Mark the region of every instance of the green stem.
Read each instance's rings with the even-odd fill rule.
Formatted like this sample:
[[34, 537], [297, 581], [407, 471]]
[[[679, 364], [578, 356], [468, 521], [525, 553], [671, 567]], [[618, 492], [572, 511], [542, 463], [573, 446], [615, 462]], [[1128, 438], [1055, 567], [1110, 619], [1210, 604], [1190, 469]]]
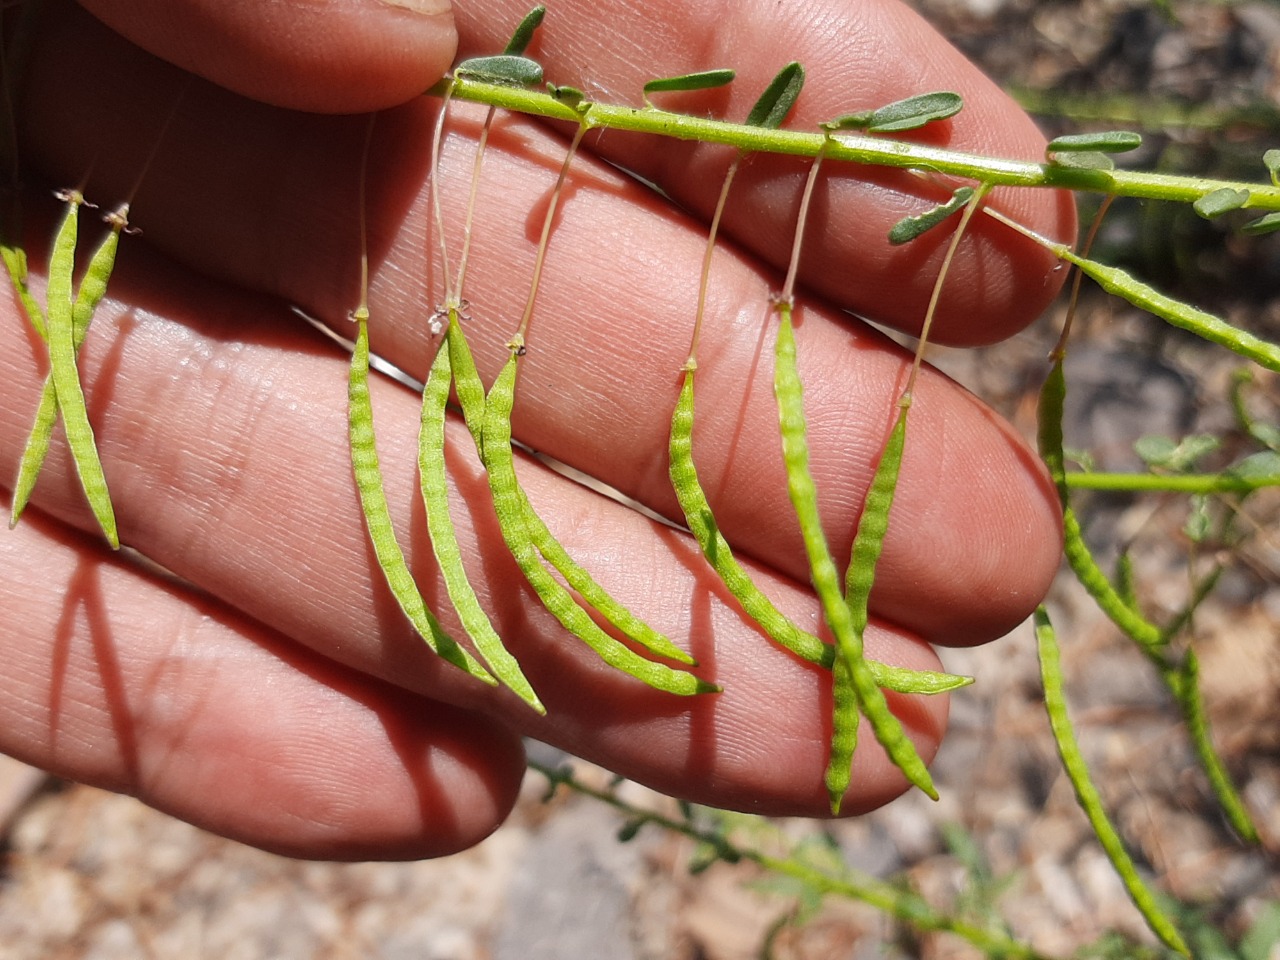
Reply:
[[1160, 492], [1199, 495], [1237, 493], [1246, 494], [1264, 488], [1280, 486], [1280, 475], [1262, 476], [1240, 476], [1227, 472], [1212, 474], [1161, 475], [1157, 474], [1090, 472], [1067, 472], [1064, 483], [1071, 489], [1123, 492]]
[[1224, 187], [1249, 191], [1246, 209], [1280, 210], [1280, 188], [1272, 184], [1230, 181], [1124, 170], [1107, 171], [1073, 168], [1057, 164], [997, 158], [872, 136], [842, 133], [832, 134], [766, 128], [668, 112], [663, 110], [593, 102], [580, 111], [542, 92], [463, 79], [443, 80], [428, 92], [439, 96], [450, 90], [452, 97], [545, 118], [579, 123], [589, 127], [648, 133], [680, 139], [731, 145], [745, 151], [815, 157], [820, 153], [834, 160], [933, 172], [997, 185], [1086, 189], [1115, 195], [1190, 202]]

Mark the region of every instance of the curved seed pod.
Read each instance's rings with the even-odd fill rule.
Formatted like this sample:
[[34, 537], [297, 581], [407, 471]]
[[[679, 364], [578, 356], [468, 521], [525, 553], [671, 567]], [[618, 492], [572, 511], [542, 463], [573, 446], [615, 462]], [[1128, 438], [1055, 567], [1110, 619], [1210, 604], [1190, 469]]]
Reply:
[[1135, 905], [1139, 909], [1151, 930], [1172, 950], [1189, 957], [1191, 953], [1172, 920], [1164, 914], [1154, 894], [1144, 883], [1105, 810], [1101, 797], [1093, 783], [1069, 719], [1056, 635], [1042, 605], [1035, 613], [1035, 624], [1047, 712], [1063, 766], [1075, 790], [1079, 805], [1089, 820], [1095, 834]]
[[473, 657], [445, 632], [426, 605], [415, 583], [394, 533], [387, 504], [375, 442], [372, 406], [368, 383], [369, 363], [368, 312], [363, 306], [354, 313], [358, 328], [348, 380], [349, 408], [349, 434], [354, 475], [371, 544], [387, 583], [402, 610], [431, 649], [444, 659], [476, 678], [490, 684], [498, 683]]
[[24, 312], [32, 326], [42, 341], [47, 341], [47, 328], [44, 312], [29, 290], [28, 283], [28, 267], [25, 250], [20, 247], [5, 245], [0, 245], [0, 256], [3, 260], [7, 272]]
[[526, 528], [540, 554], [586, 602], [625, 635], [655, 654], [689, 665], [696, 665], [696, 660], [647, 623], [635, 615], [600, 586], [586, 569], [577, 564], [554, 536], [532, 506], [521, 487], [519, 493]]
[[[670, 446], [670, 477], [685, 518], [706, 559], [751, 620], [761, 627], [773, 641], [805, 660], [829, 668], [834, 662], [834, 649], [815, 635], [803, 630], [778, 609], [756, 584], [734, 556], [731, 547], [720, 532], [697, 474], [692, 455], [692, 431], [694, 408], [694, 371], [687, 371], [672, 423]], [[877, 687], [905, 694], [937, 694], [953, 691], [974, 682], [971, 677], [893, 666], [869, 659], [867, 663]]]
[[[539, 553], [587, 603], [625, 635], [656, 654], [694, 666], [695, 661], [668, 638], [640, 619], [602, 588], [586, 570], [574, 561], [537, 514], [516, 479], [516, 488], [527, 532]], [[483, 433], [486, 403], [483, 389], [466, 337], [454, 318], [447, 337], [455, 386], [465, 419], [483, 459], [485, 446]]]
[[445, 581], [447, 592], [463, 625], [479, 653], [497, 679], [508, 687], [539, 714], [545, 714], [545, 709], [514, 658], [506, 648], [481, 605], [467, 576], [449, 509], [444, 449], [446, 409], [451, 381], [450, 354], [443, 345], [437, 353], [424, 387], [419, 447], [420, 483], [432, 548]]
[[[113, 269], [121, 232], [127, 227], [128, 204], [106, 218], [112, 228], [93, 255], [82, 279], [72, 310], [72, 349], [78, 353], [97, 307], [103, 298]], [[58, 409], [53, 379], [51, 374], [45, 380], [32, 427], [21, 458], [19, 474], [14, 490], [10, 522], [11, 528], [17, 524], [30, 498], [49, 447]]]
[[658, 689], [681, 695], [718, 692], [719, 687], [685, 672], [644, 659], [618, 640], [604, 632], [558, 581], [543, 567], [526, 519], [526, 509], [515, 472], [510, 423], [519, 354], [514, 351], [491, 388], [486, 401], [483, 431], [484, 443], [483, 458], [501, 531], [516, 562], [544, 605], [565, 628], [587, 644], [607, 663]]
[[98, 523], [113, 549], [119, 548], [118, 532], [108, 489], [89, 420], [76, 362], [74, 307], [72, 296], [72, 278], [77, 237], [78, 208], [84, 203], [81, 194], [73, 191], [64, 195], [68, 208], [55, 240], [50, 262], [47, 292], [47, 319], [51, 376], [68, 443], [83, 490]]
[[1106, 291], [1121, 297], [1171, 324], [1218, 344], [1275, 372], [1280, 372], [1280, 346], [1233, 326], [1219, 317], [1169, 297], [1120, 268], [1110, 266], [1076, 254], [1067, 248], [1053, 248], [1057, 255], [1071, 263], [1094, 280]]
[[465, 422], [475, 442], [478, 452], [483, 456], [483, 428], [485, 405], [485, 389], [478, 373], [471, 350], [459, 323], [456, 311], [450, 311], [450, 319], [445, 341], [448, 348], [454, 386], [464, 417]]
[[[796, 367], [790, 307], [785, 301], [779, 305], [781, 320], [775, 354], [775, 386], [789, 490], [809, 558], [811, 578], [838, 646], [834, 670], [836, 707], [833, 722], [832, 746], [826, 781], [833, 811], [837, 812], [849, 782], [859, 712], [865, 715], [879, 742], [907, 778], [933, 799], [938, 799], [929, 772], [896, 716], [889, 709], [882, 691], [877, 687], [863, 655], [862, 636], [865, 622], [857, 623], [846, 599], [819, 520], [816, 491], [811, 475], [803, 409], [803, 391]], [[869, 530], [868, 538], [878, 531]]]

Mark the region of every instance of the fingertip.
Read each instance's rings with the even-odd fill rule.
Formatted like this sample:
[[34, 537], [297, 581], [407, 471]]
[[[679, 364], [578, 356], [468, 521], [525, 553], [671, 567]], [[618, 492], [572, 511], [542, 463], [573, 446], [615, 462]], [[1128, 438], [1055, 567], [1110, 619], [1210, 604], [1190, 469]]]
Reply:
[[455, 56], [458, 39], [450, 0], [320, 0], [307, 4], [303, 15], [295, 4], [260, 3], [254, 0], [83, 0], [83, 6], [107, 25], [152, 54], [240, 94], [280, 107], [326, 113], [369, 112], [403, 103], [425, 91], [445, 73]]

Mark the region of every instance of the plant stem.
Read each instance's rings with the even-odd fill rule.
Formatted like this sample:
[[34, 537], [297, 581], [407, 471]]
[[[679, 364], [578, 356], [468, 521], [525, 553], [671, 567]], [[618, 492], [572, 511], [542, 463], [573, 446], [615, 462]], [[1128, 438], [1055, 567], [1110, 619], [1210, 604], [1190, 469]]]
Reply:
[[1197, 495], [1234, 493], [1245, 494], [1264, 488], [1280, 486], [1280, 475], [1256, 476], [1242, 476], [1229, 473], [1170, 475], [1143, 473], [1071, 472], [1065, 474], [1066, 485], [1072, 489], [1124, 492], [1165, 492]]
[[1242, 182], [1124, 170], [1090, 170], [1049, 163], [990, 157], [873, 136], [772, 129], [668, 112], [663, 110], [594, 102], [579, 111], [543, 92], [456, 78], [440, 82], [427, 92], [438, 96], [450, 92], [456, 98], [546, 118], [580, 123], [589, 128], [617, 129], [734, 146], [746, 152], [763, 152], [815, 157], [821, 152], [833, 160], [926, 171], [998, 185], [1092, 190], [1113, 195], [1190, 202], [1224, 187], [1249, 191], [1245, 209], [1280, 211], [1280, 187], [1267, 183]]

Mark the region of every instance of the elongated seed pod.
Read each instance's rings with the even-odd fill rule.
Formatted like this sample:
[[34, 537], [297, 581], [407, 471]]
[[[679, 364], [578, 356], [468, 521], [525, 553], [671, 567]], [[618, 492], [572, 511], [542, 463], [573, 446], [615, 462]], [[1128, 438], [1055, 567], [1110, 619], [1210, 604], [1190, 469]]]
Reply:
[[1047, 713], [1061, 760], [1076, 793], [1079, 804], [1089, 820], [1094, 832], [1134, 903], [1145, 918], [1151, 930], [1171, 949], [1186, 956], [1191, 955], [1185, 942], [1171, 920], [1163, 913], [1155, 896], [1142, 880], [1118, 833], [1108, 817], [1099, 794], [1093, 783], [1069, 719], [1056, 636], [1045, 609], [1042, 605], [1035, 613], [1035, 625]]
[[[128, 205], [124, 205], [108, 219], [111, 229], [93, 255], [82, 279], [72, 309], [72, 350], [78, 354], [94, 314], [105, 294], [114, 265], [121, 231], [127, 226]], [[21, 458], [18, 478], [15, 484], [11, 509], [10, 528], [16, 526], [30, 498], [47, 454], [58, 412], [57, 397], [51, 373], [45, 380], [34, 420]], [[41, 335], [47, 339], [47, 331], [37, 328]]]
[[19, 247], [0, 245], [0, 255], [27, 319], [42, 341], [47, 342], [47, 327], [44, 312], [30, 291], [28, 284], [28, 267], [25, 251]]
[[[691, 666], [696, 662], [668, 638], [640, 619], [599, 585], [585, 568], [575, 562], [547, 527], [529, 501], [517, 478], [516, 487], [527, 532], [539, 553], [587, 603], [625, 635], [656, 654]], [[485, 410], [484, 392], [464, 333], [455, 318], [451, 323], [447, 342], [454, 374], [455, 387], [469, 428], [483, 459], [484, 455], [483, 425]]]
[[444, 659], [476, 678], [490, 684], [498, 683], [471, 655], [446, 633], [426, 605], [415, 583], [394, 533], [387, 504], [375, 441], [372, 405], [368, 384], [369, 354], [367, 312], [363, 307], [355, 312], [358, 328], [348, 380], [349, 419], [349, 436], [354, 475], [370, 541], [386, 581], [402, 610], [429, 647]]
[[483, 428], [485, 404], [485, 389], [479, 375], [468, 343], [460, 325], [456, 310], [450, 309], [446, 339], [455, 390], [468, 428], [471, 433], [478, 452], [483, 456]]
[[119, 540], [115, 518], [103, 469], [98, 454], [77, 367], [75, 354], [72, 288], [77, 231], [78, 211], [84, 199], [72, 191], [66, 195], [67, 211], [55, 239], [50, 261], [47, 292], [47, 319], [51, 376], [69, 447], [82, 488], [97, 521], [112, 548], [118, 550]]
[[515, 472], [510, 418], [513, 401], [518, 359], [514, 351], [487, 394], [483, 430], [484, 444], [483, 461], [487, 472], [500, 529], [514, 559], [544, 605], [566, 629], [591, 647], [604, 662], [660, 690], [681, 695], [718, 692], [719, 687], [685, 672], [645, 659], [602, 630], [568, 592], [543, 566], [526, 521], [526, 512]]
[[446, 410], [451, 380], [450, 355], [446, 345], [441, 345], [424, 386], [419, 446], [419, 469], [421, 489], [432, 548], [445, 581], [447, 592], [462, 623], [480, 655], [498, 680], [509, 688], [539, 714], [545, 714], [545, 709], [515, 659], [506, 648], [480, 603], [466, 573], [449, 509], [446, 468], [444, 451]]
[[[704, 557], [752, 621], [759, 625], [773, 641], [805, 660], [829, 668], [834, 660], [834, 648], [800, 627], [778, 609], [735, 558], [731, 547], [720, 531], [698, 476], [692, 453], [692, 433], [694, 418], [694, 370], [686, 370], [681, 392], [673, 415], [670, 439], [670, 478], [688, 526], [699, 544]], [[972, 678], [940, 672], [895, 667], [868, 658], [867, 662], [877, 686], [900, 693], [928, 695], [949, 692], [972, 683]]]
[[[838, 810], [849, 781], [852, 752], [850, 741], [856, 742], [857, 712], [865, 715], [881, 745], [909, 780], [934, 799], [938, 798], [928, 770], [874, 681], [862, 651], [862, 630], [857, 628], [824, 536], [818, 514], [816, 489], [811, 476], [803, 408], [803, 390], [796, 366], [796, 351], [788, 303], [779, 304], [780, 322], [775, 355], [775, 387], [789, 491], [809, 560], [812, 581], [837, 644], [837, 668], [832, 671], [836, 685], [831, 757], [826, 780], [834, 813]], [[851, 685], [855, 696], [848, 696]]]

